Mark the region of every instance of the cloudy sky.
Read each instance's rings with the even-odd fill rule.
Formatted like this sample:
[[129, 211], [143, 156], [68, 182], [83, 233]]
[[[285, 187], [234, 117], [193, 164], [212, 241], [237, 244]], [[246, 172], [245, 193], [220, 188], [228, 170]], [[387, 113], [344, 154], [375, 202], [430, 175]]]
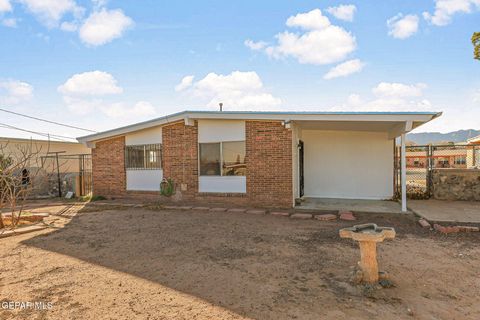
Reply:
[[[480, 30], [480, 0], [389, 0], [347, 1], [221, 1], [91, 0], [0, 0], [0, 108], [95, 130], [103, 130], [183, 110], [216, 109], [219, 102], [224, 102], [224, 110], [372, 111], [444, 111], [444, 116], [419, 130], [446, 132], [459, 129], [480, 129], [480, 61], [473, 60], [473, 48], [470, 42], [472, 33]], [[39, 122], [0, 112], [0, 136], [16, 136], [29, 137], [33, 134], [7, 129], [5, 125], [66, 136], [80, 136], [85, 132]]]

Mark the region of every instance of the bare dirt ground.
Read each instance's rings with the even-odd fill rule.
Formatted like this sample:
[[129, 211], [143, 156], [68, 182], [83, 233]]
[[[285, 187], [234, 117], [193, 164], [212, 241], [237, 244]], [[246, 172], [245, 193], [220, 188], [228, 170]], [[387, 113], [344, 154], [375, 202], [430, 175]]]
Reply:
[[[61, 216], [53, 217], [55, 228], [0, 240], [0, 301], [41, 301], [54, 303], [50, 310], [14, 310], [0, 309], [0, 319], [306, 319], [480, 319], [480, 272], [480, 234], [441, 235], [418, 227], [412, 216], [369, 214], [358, 215], [359, 221], [343, 222], [298, 221], [283, 217], [185, 211], [151, 210], [136, 208], [103, 207], [87, 208], [73, 207], [63, 211]], [[349, 283], [351, 268], [358, 262], [359, 252], [356, 243], [338, 237], [338, 228], [374, 221], [379, 225], [396, 227], [397, 239], [379, 245], [380, 269], [387, 271], [396, 288], [370, 290]]]

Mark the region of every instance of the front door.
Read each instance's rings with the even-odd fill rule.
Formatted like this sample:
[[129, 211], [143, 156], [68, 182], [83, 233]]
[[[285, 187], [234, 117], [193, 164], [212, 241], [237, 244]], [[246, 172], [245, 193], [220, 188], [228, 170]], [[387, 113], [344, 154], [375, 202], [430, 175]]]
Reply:
[[299, 192], [301, 198], [304, 194], [304, 144], [302, 140], [300, 140], [298, 145], [299, 159]]

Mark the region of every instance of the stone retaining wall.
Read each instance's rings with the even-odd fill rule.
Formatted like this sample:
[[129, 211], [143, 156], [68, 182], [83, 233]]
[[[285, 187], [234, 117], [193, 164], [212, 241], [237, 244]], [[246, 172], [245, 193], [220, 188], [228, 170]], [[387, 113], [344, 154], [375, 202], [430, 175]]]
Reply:
[[441, 200], [473, 200], [480, 201], [480, 169], [435, 169], [432, 174], [433, 190], [433, 198]]

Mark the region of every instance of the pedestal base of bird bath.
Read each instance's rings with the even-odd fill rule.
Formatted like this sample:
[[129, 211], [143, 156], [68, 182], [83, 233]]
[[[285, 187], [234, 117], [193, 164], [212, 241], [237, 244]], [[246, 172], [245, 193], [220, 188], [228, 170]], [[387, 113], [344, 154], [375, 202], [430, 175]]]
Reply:
[[341, 238], [350, 238], [358, 242], [359, 242], [360, 252], [361, 258], [359, 264], [362, 274], [361, 282], [368, 283], [377, 283], [379, 280], [379, 275], [377, 257], [377, 252], [376, 248], [377, 242], [382, 242], [386, 239], [393, 239], [395, 236], [395, 231], [393, 228], [385, 227], [379, 227], [375, 224], [370, 224], [357, 225], [349, 228], [340, 229], [339, 233]]

